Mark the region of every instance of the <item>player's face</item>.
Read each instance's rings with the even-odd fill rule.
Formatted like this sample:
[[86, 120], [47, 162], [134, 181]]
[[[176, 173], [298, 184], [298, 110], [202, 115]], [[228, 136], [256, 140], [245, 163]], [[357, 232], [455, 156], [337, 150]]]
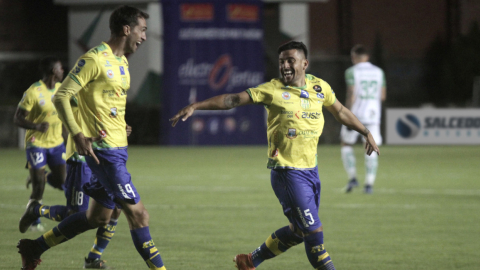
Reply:
[[59, 61], [55, 63], [53, 67], [53, 73], [54, 77], [57, 82], [61, 82], [63, 79], [64, 70], [61, 62]]
[[279, 70], [284, 83], [287, 85], [293, 86], [300, 87], [304, 85], [305, 71], [308, 66], [308, 60], [304, 56], [303, 52], [295, 49], [290, 49], [292, 50], [287, 50], [280, 53], [279, 58]]
[[130, 28], [130, 32], [127, 36], [126, 53], [134, 53], [143, 42], [146, 41], [146, 34], [147, 26], [146, 21], [144, 18], [140, 17], [138, 18], [137, 19], [137, 25], [132, 28]]

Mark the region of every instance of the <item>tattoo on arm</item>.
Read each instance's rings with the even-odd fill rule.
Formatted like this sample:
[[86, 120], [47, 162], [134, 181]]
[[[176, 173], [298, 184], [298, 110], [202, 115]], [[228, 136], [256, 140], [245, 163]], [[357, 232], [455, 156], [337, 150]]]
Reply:
[[224, 103], [225, 105], [228, 109], [233, 108], [239, 105], [240, 101], [240, 97], [236, 94], [230, 94], [232, 95], [227, 95], [224, 100]]
[[371, 132], [365, 127], [364, 131], [363, 129], [364, 136], [366, 136]]

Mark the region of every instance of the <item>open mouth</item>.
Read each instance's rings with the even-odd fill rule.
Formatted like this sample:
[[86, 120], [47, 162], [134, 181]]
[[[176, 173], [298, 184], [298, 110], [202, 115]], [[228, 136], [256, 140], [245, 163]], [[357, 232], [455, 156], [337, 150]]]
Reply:
[[283, 76], [285, 80], [289, 81], [293, 79], [294, 73], [292, 70], [286, 70], [283, 72]]

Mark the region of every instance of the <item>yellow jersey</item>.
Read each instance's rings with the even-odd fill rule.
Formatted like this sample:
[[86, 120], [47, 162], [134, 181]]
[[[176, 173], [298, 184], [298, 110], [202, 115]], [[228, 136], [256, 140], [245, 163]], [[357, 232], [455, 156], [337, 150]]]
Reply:
[[267, 167], [273, 169], [284, 169], [307, 170], [317, 167], [317, 150], [318, 140], [323, 130], [324, 122], [322, 107], [333, 105], [336, 100], [335, 94], [328, 83], [312, 75], [307, 74], [305, 78], [306, 86], [299, 88], [284, 85], [280, 79], [274, 79], [268, 82], [247, 90], [254, 103], [264, 104], [268, 114], [267, 123], [268, 151], [268, 160]]
[[49, 129], [45, 132], [29, 129], [26, 130], [25, 141], [25, 147], [53, 148], [63, 143], [62, 130], [62, 123], [58, 116], [57, 110], [55, 108], [52, 101], [53, 97], [61, 84], [56, 82], [54, 89], [48, 89], [44, 82], [41, 80], [31, 85], [25, 92], [17, 107], [19, 107], [29, 112], [26, 119], [36, 124], [44, 122], [49, 122]]
[[75, 66], [67, 76], [83, 88], [78, 93], [78, 104], [80, 115], [78, 124], [86, 137], [96, 137], [101, 136], [103, 140], [93, 143], [93, 149], [103, 149], [122, 148], [128, 145], [126, 132], [125, 111], [126, 106], [127, 92], [130, 87], [130, 76], [128, 66], [128, 62], [125, 56], [119, 57], [115, 56], [108, 44], [103, 42], [100, 46], [95, 47], [79, 58]]

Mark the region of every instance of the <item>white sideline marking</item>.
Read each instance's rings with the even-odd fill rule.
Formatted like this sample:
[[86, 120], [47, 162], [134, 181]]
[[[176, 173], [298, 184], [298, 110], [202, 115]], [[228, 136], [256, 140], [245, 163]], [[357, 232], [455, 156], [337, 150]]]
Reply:
[[[469, 190], [463, 189], [398, 189], [376, 188], [374, 186], [374, 193], [387, 194], [397, 194], [420, 195], [444, 195], [467, 196], [480, 196], [480, 190], [478, 189]], [[343, 193], [344, 193], [344, 188], [340, 189], [334, 189]], [[359, 192], [362, 188], [358, 188]]]

